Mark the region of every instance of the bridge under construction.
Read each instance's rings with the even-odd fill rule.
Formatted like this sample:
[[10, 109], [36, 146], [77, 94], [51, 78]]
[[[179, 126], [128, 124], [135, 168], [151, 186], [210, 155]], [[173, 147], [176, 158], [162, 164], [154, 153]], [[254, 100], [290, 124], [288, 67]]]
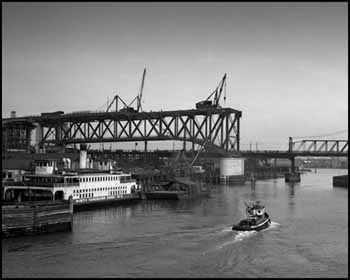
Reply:
[[[165, 141], [170, 140], [181, 141], [185, 144], [182, 150], [186, 149], [186, 142], [192, 143], [192, 152], [197, 144], [197, 158], [200, 153], [213, 154], [223, 157], [287, 158], [292, 161], [292, 170], [294, 170], [294, 158], [298, 156], [315, 156], [348, 157], [348, 140], [303, 140], [293, 141], [290, 136], [288, 150], [282, 151], [271, 150], [263, 151], [241, 151], [240, 146], [240, 119], [242, 115], [242, 111], [231, 108], [223, 108], [218, 104], [223, 92], [226, 99], [226, 73], [216, 88], [206, 99], [195, 104], [195, 109], [151, 112], [142, 111], [141, 102], [146, 72], [144, 68], [140, 90], [137, 95], [129, 105], [120, 96], [115, 95], [105, 111], [82, 111], [67, 113], [61, 111], [41, 113], [40, 115], [32, 116], [16, 117], [13, 112], [11, 117], [2, 119], [3, 132], [2, 137], [2, 151], [19, 150], [29, 151], [31, 147], [31, 135], [34, 130], [36, 146], [39, 150], [49, 145], [64, 147], [70, 144], [125, 142], [137, 142], [141, 141], [145, 143], [145, 153], [148, 141]], [[110, 110], [115, 103], [115, 112]], [[136, 100], [136, 110], [132, 105]], [[123, 108], [117, 108], [121, 103]]]

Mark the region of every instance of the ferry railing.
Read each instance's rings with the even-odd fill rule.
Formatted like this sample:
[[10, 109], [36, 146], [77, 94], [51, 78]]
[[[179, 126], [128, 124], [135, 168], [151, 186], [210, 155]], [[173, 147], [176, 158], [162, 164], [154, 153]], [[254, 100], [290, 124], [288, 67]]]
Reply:
[[79, 183], [77, 182], [75, 183], [54, 183], [53, 186], [56, 187], [78, 187], [79, 185]]

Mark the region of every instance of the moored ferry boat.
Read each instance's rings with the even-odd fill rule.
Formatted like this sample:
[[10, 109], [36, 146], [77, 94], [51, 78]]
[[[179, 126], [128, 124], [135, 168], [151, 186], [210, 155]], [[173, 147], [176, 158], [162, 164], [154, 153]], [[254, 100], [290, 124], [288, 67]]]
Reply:
[[49, 199], [56, 200], [69, 200], [70, 196], [73, 200], [73, 205], [75, 209], [85, 206], [109, 203], [122, 202], [139, 199], [137, 188], [136, 180], [131, 178], [131, 174], [120, 171], [112, 170], [97, 170], [85, 168], [74, 170], [67, 170], [57, 171], [57, 164], [55, 160], [45, 159], [35, 161], [35, 174], [24, 174], [22, 182], [14, 182], [3, 185], [3, 201], [22, 201], [45, 200]]

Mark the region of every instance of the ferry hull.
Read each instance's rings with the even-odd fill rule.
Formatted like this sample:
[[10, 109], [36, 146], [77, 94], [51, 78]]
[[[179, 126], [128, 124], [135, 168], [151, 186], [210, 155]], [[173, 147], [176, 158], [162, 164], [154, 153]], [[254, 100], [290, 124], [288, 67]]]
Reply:
[[144, 193], [147, 200], [178, 200], [186, 196], [184, 192], [168, 191], [154, 191], [152, 192], [146, 192]]
[[269, 227], [271, 223], [271, 220], [269, 219], [265, 219], [265, 220], [260, 223], [260, 224], [255, 226], [243, 225], [244, 226], [237, 224], [232, 226], [232, 230], [241, 231], [260, 231]]
[[78, 211], [97, 208], [103, 206], [111, 206], [124, 205], [132, 203], [135, 203], [141, 200], [140, 195], [137, 193], [122, 197], [113, 197], [115, 198], [93, 200], [89, 199], [81, 200], [83, 199], [77, 200], [76, 199], [73, 203], [74, 211]]

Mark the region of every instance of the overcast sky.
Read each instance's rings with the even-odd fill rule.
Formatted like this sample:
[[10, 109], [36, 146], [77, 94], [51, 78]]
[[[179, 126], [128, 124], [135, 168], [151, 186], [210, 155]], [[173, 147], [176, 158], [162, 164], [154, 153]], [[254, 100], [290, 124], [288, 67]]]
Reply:
[[[144, 110], [165, 110], [192, 109], [198, 101], [205, 99], [215, 88], [223, 75], [227, 72], [227, 93], [226, 104], [221, 99], [221, 106], [242, 110], [241, 127], [241, 149], [248, 148], [250, 143], [259, 143], [260, 147], [277, 148], [288, 141], [289, 136], [320, 135], [348, 129], [348, 3], [138, 3], [2, 3], [2, 117], [8, 117], [13, 109], [20, 116], [58, 110], [68, 112], [80, 110], [104, 110], [107, 100], [118, 94], [129, 103], [137, 94], [140, 87], [143, 68], [147, 68], [144, 90]], [[347, 132], [331, 138], [346, 139]]]

